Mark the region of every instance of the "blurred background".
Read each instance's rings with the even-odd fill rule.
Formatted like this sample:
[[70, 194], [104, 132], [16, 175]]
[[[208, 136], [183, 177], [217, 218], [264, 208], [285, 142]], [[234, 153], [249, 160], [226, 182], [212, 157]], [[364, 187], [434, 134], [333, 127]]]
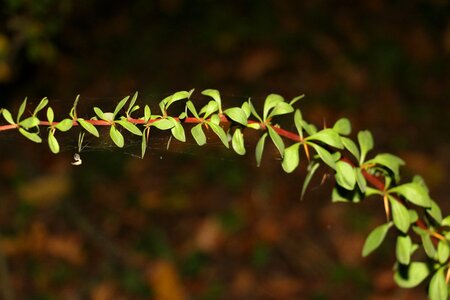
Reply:
[[[128, 140], [129, 147], [117, 151], [110, 141], [87, 139], [88, 146], [80, 153], [84, 163], [77, 168], [70, 164], [77, 145], [77, 136], [59, 134], [63, 152], [52, 156], [45, 143], [36, 146], [14, 132], [0, 133], [0, 285], [4, 299], [322, 299], [425, 299], [426, 285], [410, 290], [400, 290], [391, 279], [395, 245], [388, 239], [376, 254], [361, 259], [362, 244], [370, 230], [385, 221], [382, 205], [376, 198], [358, 205], [330, 204], [331, 178], [321, 184], [321, 175], [313, 181], [304, 201], [299, 201], [306, 163], [293, 174], [284, 174], [274, 149], [267, 148], [261, 167], [257, 169], [252, 150], [258, 137], [249, 132], [248, 154], [242, 158], [226, 150], [215, 140], [200, 149], [191, 141], [182, 145], [174, 143], [166, 150], [167, 136], [154, 136], [146, 157], [139, 160], [139, 141]], [[0, 106], [15, 111], [26, 96], [32, 108], [45, 95], [60, 116], [68, 113], [77, 94], [81, 94], [80, 109], [91, 117], [94, 104], [110, 111], [123, 96], [139, 91], [141, 107], [145, 102], [156, 110], [158, 101], [176, 91], [197, 88], [193, 98], [202, 103], [201, 90], [208, 88], [220, 89], [225, 107], [239, 104], [251, 97], [259, 108], [268, 93], [278, 93], [289, 99], [304, 93], [307, 97], [298, 104], [305, 118], [320, 127], [345, 116], [351, 120], [355, 131], [369, 128], [375, 136], [376, 152], [391, 152], [405, 159], [404, 179], [421, 173], [446, 215], [449, 211], [450, 138], [449, 71], [450, 41], [450, 4], [445, 0], [296, 1], [292, 0], [234, 2], [170, 0], [146, 1], [0, 0]]]

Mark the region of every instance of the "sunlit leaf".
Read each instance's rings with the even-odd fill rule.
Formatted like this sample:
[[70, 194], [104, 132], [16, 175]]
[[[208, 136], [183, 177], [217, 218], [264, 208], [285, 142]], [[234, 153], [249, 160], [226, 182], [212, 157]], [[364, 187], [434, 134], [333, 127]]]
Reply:
[[422, 262], [412, 262], [407, 266], [403, 266], [401, 267], [406, 268], [406, 272], [401, 272], [398, 267], [394, 275], [394, 280], [400, 287], [405, 288], [412, 288], [418, 286], [423, 280], [427, 278], [429, 274], [429, 270], [427, 264]]
[[342, 161], [338, 161], [335, 165], [336, 165], [336, 172], [335, 176], [337, 184], [342, 187], [348, 190], [353, 190], [356, 183], [356, 179], [355, 172], [352, 166], [347, 163]]
[[449, 246], [447, 241], [441, 240], [440, 240], [437, 247], [437, 255], [438, 261], [442, 264], [443, 264], [448, 261], [450, 252]]
[[134, 124], [128, 121], [126, 118], [125, 119], [123, 116], [121, 120], [114, 121], [119, 124], [124, 128], [130, 132], [135, 135], [141, 136], [142, 134], [141, 130]]
[[400, 235], [397, 237], [396, 248], [396, 257], [397, 259], [401, 264], [408, 265], [410, 262], [411, 253], [412, 249], [412, 242], [410, 236], [408, 235], [404, 236]]
[[350, 139], [346, 137], [341, 137], [341, 140], [345, 148], [346, 149], [355, 157], [358, 162], [360, 161], [360, 154], [359, 150], [354, 142]]
[[367, 153], [372, 149], [374, 145], [373, 142], [373, 138], [371, 132], [366, 130], [367, 131], [360, 131], [358, 134], [358, 140], [361, 151], [360, 161], [360, 165], [364, 163]]
[[171, 128], [171, 132], [174, 137], [178, 140], [182, 142], [184, 142], [186, 141], [185, 132], [183, 126], [178, 122], [173, 123], [175, 124], [174, 127]]
[[216, 135], [218, 136], [224, 145], [228, 148], [229, 148], [229, 142], [227, 136], [225, 132], [220, 125], [215, 124], [211, 122], [208, 122], [208, 124]]
[[392, 226], [392, 222], [388, 222], [388, 223], [381, 225], [377, 227], [373, 230], [371, 232], [368, 236], [364, 244], [362, 252], [362, 256], [364, 257], [368, 255], [380, 246], [384, 239], [388, 231], [391, 227]]
[[333, 129], [335, 131], [339, 134], [342, 135], [347, 135], [351, 133], [351, 126], [350, 121], [346, 118], [341, 118], [334, 124]]
[[55, 128], [59, 130], [60, 131], [65, 132], [71, 129], [73, 125], [73, 121], [70, 119], [65, 119], [55, 125]]
[[60, 149], [59, 144], [57, 140], [54, 135], [54, 133], [53, 131], [49, 131], [48, 140], [48, 144], [51, 151], [52, 152], [55, 154], [59, 153]]
[[247, 126], [247, 117], [243, 109], [242, 109], [238, 107], [231, 107], [233, 108], [226, 109], [224, 112], [230, 119], [245, 126], [246, 124]]
[[248, 105], [250, 109], [252, 115], [256, 118], [261, 122], [263, 122], [263, 121], [257, 112], [250, 99], [248, 101]]
[[416, 205], [424, 207], [430, 207], [431, 204], [430, 199], [424, 187], [418, 183], [412, 182], [410, 183], [406, 183], [392, 188], [387, 192], [392, 193], [396, 193], [404, 197], [408, 201]]
[[40, 122], [38, 118], [34, 116], [31, 116], [19, 122], [19, 125], [24, 128], [27, 129], [34, 127], [39, 125]]
[[332, 129], [327, 128], [322, 130], [306, 138], [308, 140], [316, 140], [328, 145], [339, 149], [343, 149], [343, 144], [342, 144], [340, 136]]
[[48, 103], [48, 99], [46, 97], [42, 99], [39, 103], [35, 109], [33, 113], [33, 117], [34, 116], [45, 107]]
[[199, 113], [199, 114], [203, 114], [203, 118], [207, 118], [212, 114], [218, 111], [219, 110], [219, 106], [218, 106], [217, 102], [213, 101], [209, 101], [207, 105], [202, 108]]
[[356, 181], [358, 185], [358, 186], [362, 193], [364, 193], [366, 192], [367, 184], [365, 177], [364, 177], [360, 168], [354, 168], [355, 173]]
[[275, 94], [271, 94], [267, 96], [264, 103], [263, 116], [263, 120], [266, 121], [269, 116], [269, 111], [275, 107], [280, 103], [282, 103], [284, 102], [284, 98], [282, 96]]
[[81, 118], [78, 118], [77, 121], [84, 129], [90, 133], [98, 138], [99, 137], [99, 133], [97, 129], [95, 126]]
[[113, 114], [113, 118], [112, 119], [116, 118], [115, 117], [125, 105], [129, 98], [129, 96], [127, 96], [123, 98], [116, 106]]
[[120, 148], [122, 148], [124, 145], [124, 140], [123, 136], [120, 132], [120, 131], [115, 128], [115, 126], [110, 126], [110, 136], [113, 142]]
[[366, 163], [370, 164], [371, 163], [377, 164], [385, 167], [392, 171], [395, 177], [396, 182], [398, 182], [400, 178], [400, 175], [399, 170], [400, 166], [404, 165], [405, 163], [403, 160], [396, 156], [391, 154], [385, 153], [384, 153], [376, 155], [373, 159], [367, 161]]
[[99, 108], [98, 107], [94, 107], [94, 111], [99, 118], [106, 121], [111, 121], [111, 119], [107, 117], [103, 111]]
[[436, 203], [436, 202], [430, 199], [430, 207], [426, 210], [427, 214], [431, 216], [433, 218], [439, 223], [441, 223], [442, 219], [442, 213], [440, 208]]
[[138, 92], [136, 91], [133, 96], [130, 102], [126, 113], [126, 114], [128, 118], [134, 109], [134, 105], [136, 101], [138, 96]]
[[145, 105], [144, 110], [144, 119], [145, 123], [148, 123], [149, 119], [150, 121], [151, 115], [151, 110], [149, 106], [147, 105]]
[[19, 123], [23, 114], [25, 111], [26, 106], [27, 102], [27, 98], [25, 98], [23, 102], [21, 104], [19, 108], [17, 116], [16, 123]]
[[193, 90], [189, 91], [191, 92], [185, 91], [181, 91], [177, 92], [172, 95], [167, 97], [163, 100], [165, 104], [165, 108], [167, 109], [170, 105], [177, 101], [189, 98]]
[[236, 128], [235, 132], [233, 133], [232, 142], [232, 146], [235, 152], [240, 155], [245, 155], [246, 151], [244, 144], [244, 139], [243, 134], [240, 129], [241, 128]]
[[281, 156], [282, 158], [284, 154], [284, 143], [282, 139], [276, 131], [270, 126], [267, 127], [269, 135], [274, 144], [278, 150]]
[[188, 100], [190, 101], [187, 101], [186, 106], [191, 112], [194, 116], [195, 118], [200, 119], [200, 118], [192, 101]]
[[19, 128], [19, 132], [27, 138], [36, 143], [41, 143], [42, 141], [41, 137], [36, 133], [33, 133], [29, 132], [22, 128]]
[[174, 122], [166, 118], [161, 118], [152, 123], [152, 125], [161, 130], [166, 130], [170, 129], [175, 126]]
[[6, 121], [10, 124], [12, 125], [16, 124], [13, 120], [11, 113], [6, 109], [4, 108], [3, 107], [2, 112], [3, 116]]
[[410, 218], [409, 213], [407, 208], [397, 200], [391, 196], [388, 196], [391, 207], [393, 221], [395, 225], [401, 232], [406, 233], [408, 230], [410, 226]]
[[217, 108], [221, 114], [222, 110], [221, 106], [221, 100], [220, 93], [218, 90], [212, 89], [207, 89], [201, 92], [204, 95], [209, 96], [214, 99], [214, 100], [217, 104]]
[[202, 124], [198, 124], [191, 128], [191, 133], [198, 145], [201, 146], [205, 144], [206, 144], [206, 137], [204, 133], [202, 128]]
[[309, 164], [307, 170], [307, 174], [304, 180], [301, 193], [301, 199], [303, 199], [304, 195], [309, 184], [313, 176], [319, 167], [320, 165], [320, 163], [315, 160], [312, 160]]
[[288, 173], [292, 172], [296, 169], [299, 164], [299, 149], [300, 143], [294, 143], [294, 144], [286, 148], [285, 147], [282, 165], [283, 170]]
[[264, 150], [265, 140], [267, 136], [267, 132], [263, 134], [258, 141], [258, 142], [255, 149], [255, 153], [257, 165], [259, 167], [261, 163], [262, 155]]
[[280, 102], [282, 103], [278, 103], [271, 111], [268, 116], [269, 119], [275, 116], [286, 114], [290, 113], [294, 111], [294, 108], [289, 104], [285, 102]]
[[322, 147], [314, 143], [309, 142], [307, 144], [313, 147], [323, 162], [325, 163], [333, 169], [335, 170], [336, 168], [336, 163], [331, 154], [326, 150]]
[[294, 117], [294, 122], [298, 133], [301, 139], [303, 139], [303, 135], [302, 120], [302, 115], [300, 110], [298, 108], [295, 112]]
[[47, 110], [47, 118], [50, 123], [53, 123], [54, 117], [54, 113], [52, 108], [50, 107], [48, 107]]
[[444, 270], [444, 268], [439, 268], [432, 277], [430, 281], [428, 295], [430, 299], [431, 300], [447, 300], [448, 298], [448, 289], [447, 285], [445, 281]]

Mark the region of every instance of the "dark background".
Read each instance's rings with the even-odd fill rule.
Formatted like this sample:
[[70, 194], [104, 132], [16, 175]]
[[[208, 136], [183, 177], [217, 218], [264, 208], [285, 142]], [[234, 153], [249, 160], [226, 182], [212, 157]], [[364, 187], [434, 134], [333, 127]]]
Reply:
[[[191, 142], [184, 145], [174, 144], [166, 151], [167, 136], [156, 136], [145, 160], [134, 157], [140, 153], [136, 145], [119, 151], [107, 140], [92, 144], [82, 151], [83, 166], [70, 166], [76, 147], [76, 136], [61, 135], [62, 154], [51, 155], [45, 144], [34, 145], [15, 133], [2, 131], [0, 141], [0, 246], [8, 268], [2, 272], [2, 290], [11, 292], [18, 299], [270, 299], [421, 299], [425, 297], [425, 284], [413, 290], [399, 290], [392, 281], [394, 243], [387, 241], [378, 253], [364, 259], [360, 255], [363, 242], [369, 231], [385, 220], [380, 199], [370, 199], [359, 205], [330, 204], [331, 178], [321, 185], [318, 177], [302, 203], [299, 198], [305, 165], [289, 176], [282, 172], [275, 152], [267, 149], [262, 166], [257, 168], [252, 155], [256, 137], [247, 139], [249, 153], [243, 158], [224, 150], [216, 141], [200, 149]], [[124, 96], [139, 91], [141, 104], [148, 103], [156, 111], [159, 100], [176, 91], [196, 88], [195, 100], [206, 87], [220, 89], [225, 106], [237, 105], [251, 97], [259, 108], [268, 93], [278, 93], [289, 99], [305, 92], [306, 98], [297, 103], [306, 119], [318, 125], [331, 124], [340, 117], [349, 117], [355, 130], [370, 129], [374, 135], [377, 152], [389, 152], [401, 156], [408, 164], [403, 170], [405, 181], [418, 172], [426, 179], [434, 199], [448, 212], [449, 189], [446, 174], [450, 168], [449, 101], [450, 8], [447, 1], [244, 1], [234, 2], [170, 0], [150, 1], [36, 1], [4, 0], [0, 3], [0, 104], [14, 111], [26, 96], [33, 105], [46, 95], [60, 116], [68, 112], [76, 95], [81, 94], [80, 106], [91, 117], [94, 104], [110, 110]]]

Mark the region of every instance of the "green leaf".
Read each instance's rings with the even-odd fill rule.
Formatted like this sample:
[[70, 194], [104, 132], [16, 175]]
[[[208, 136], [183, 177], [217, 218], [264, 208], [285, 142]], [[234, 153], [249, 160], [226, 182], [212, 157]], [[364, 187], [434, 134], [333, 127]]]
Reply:
[[65, 119], [55, 125], [55, 128], [63, 132], [65, 132], [71, 129], [73, 125], [73, 121], [70, 119]]
[[40, 122], [38, 118], [34, 116], [32, 116], [20, 121], [19, 125], [24, 128], [27, 129], [34, 127], [39, 125]]
[[343, 188], [338, 185], [335, 185], [332, 191], [331, 199], [333, 203], [338, 202], [347, 202], [358, 203], [363, 199], [363, 195], [360, 191], [356, 189], [351, 191]]
[[165, 118], [161, 118], [152, 123], [152, 125], [161, 130], [167, 130], [172, 128], [175, 126], [174, 122], [169, 119]]
[[447, 300], [448, 298], [448, 288], [446, 282], [445, 283], [444, 268], [440, 267], [432, 277], [430, 281], [428, 294], [430, 299], [431, 300]]
[[307, 143], [307, 144], [312, 146], [315, 150], [324, 163], [325, 163], [330, 167], [335, 170], [336, 168], [336, 163], [331, 154], [326, 150], [320, 146], [316, 144], [312, 143]]
[[273, 142], [278, 150], [281, 156], [282, 157], [283, 157], [284, 151], [284, 143], [282, 139], [276, 131], [270, 126], [267, 127], [270, 138]]
[[381, 153], [383, 154], [379, 154], [375, 157], [367, 162], [368, 163], [374, 163], [385, 167], [392, 171], [395, 177], [396, 182], [398, 182], [400, 178], [399, 167], [405, 164], [403, 160], [396, 156], [391, 154], [385, 153]]
[[41, 143], [42, 141], [41, 137], [36, 133], [31, 133], [22, 128], [19, 128], [19, 132], [27, 138], [36, 143]]
[[373, 142], [373, 138], [371, 132], [366, 130], [367, 131], [360, 131], [357, 136], [360, 148], [361, 149], [360, 164], [361, 166], [364, 162], [367, 154], [374, 146]]
[[147, 105], [145, 105], [144, 110], [144, 119], [145, 123], [148, 123], [149, 119], [150, 121], [151, 115], [151, 110], [149, 106]]
[[241, 107], [241, 108], [245, 114], [246, 115], [246, 119], [248, 119], [248, 116], [249, 118], [251, 114], [251, 110], [248, 102], [244, 102]]
[[305, 97], [305, 94], [304, 94], [297, 96], [290, 101], [289, 104], [292, 105], [298, 101]]
[[401, 272], [398, 268], [394, 274], [394, 280], [400, 287], [405, 288], [412, 288], [418, 286], [423, 280], [427, 278], [429, 274], [429, 270], [427, 264], [422, 262], [411, 262], [410, 266], [403, 266], [401, 267], [406, 268], [406, 272]]
[[411, 239], [409, 235], [403, 236], [399, 235], [397, 238], [396, 247], [396, 256], [398, 261], [402, 264], [407, 265], [410, 263], [410, 259], [412, 250], [412, 243]]
[[284, 98], [282, 96], [275, 94], [271, 94], [267, 96], [264, 103], [263, 116], [263, 120], [266, 121], [269, 116], [269, 111], [275, 107], [279, 104], [284, 102]]
[[441, 240], [440, 239], [438, 244], [437, 251], [437, 255], [438, 261], [442, 264], [446, 263], [448, 261], [450, 252], [449, 246], [447, 241]]
[[119, 102], [115, 108], [113, 115], [113, 120], [115, 117], [125, 105], [129, 98], [129, 96], [124, 97], [120, 102]]
[[110, 136], [113, 142], [120, 148], [122, 148], [124, 145], [124, 140], [123, 136], [120, 132], [120, 131], [115, 128], [115, 126], [110, 126]]
[[22, 103], [19, 108], [17, 117], [16, 122], [17, 123], [19, 123], [24, 112], [26, 107], [27, 99], [26, 97]]
[[339, 134], [342, 135], [347, 135], [351, 133], [351, 126], [350, 121], [346, 118], [341, 118], [334, 124], [333, 129], [335, 131]]
[[205, 144], [206, 144], [206, 137], [202, 129], [202, 124], [200, 123], [191, 128], [191, 133], [198, 145], [201, 146]]
[[360, 168], [354, 168], [355, 173], [356, 181], [358, 185], [358, 186], [362, 193], [364, 193], [366, 192], [367, 184], [365, 177], [364, 177]]
[[383, 192], [377, 189], [371, 188], [372, 187], [367, 187], [366, 189], [365, 196], [368, 197], [372, 195], [378, 195], [382, 196], [383, 194]]
[[51, 151], [55, 154], [59, 153], [60, 149], [59, 144], [57, 140], [54, 135], [54, 133], [51, 129], [51, 131], [49, 131], [48, 140], [48, 144]]
[[185, 132], [183, 127], [181, 124], [181, 123], [175, 121], [174, 125], [175, 126], [171, 128], [171, 132], [174, 137], [178, 140], [182, 142], [184, 142], [186, 141]]
[[134, 105], [136, 101], [138, 96], [138, 92], [136, 91], [133, 96], [129, 104], [128, 108], [126, 112], [127, 117], [131, 116], [130, 115], [134, 110]]
[[346, 137], [341, 137], [341, 140], [345, 148], [346, 149], [355, 157], [358, 162], [360, 161], [360, 154], [359, 150], [354, 142], [350, 139]]
[[302, 115], [300, 110], [298, 109], [297, 109], [294, 114], [294, 122], [298, 133], [301, 139], [303, 139], [303, 135], [302, 120]]
[[290, 104], [283, 102], [279, 103], [271, 110], [271, 111], [268, 116], [268, 120], [269, 119], [275, 116], [286, 114], [290, 113], [294, 111], [294, 109]]
[[299, 149], [300, 143], [294, 143], [294, 144], [284, 149], [284, 155], [283, 159], [282, 166], [285, 172], [290, 173], [294, 171], [297, 167], [299, 164]]
[[191, 112], [194, 116], [195, 118], [200, 119], [200, 118], [192, 101], [188, 100], [190, 101], [187, 101], [186, 106]]
[[11, 113], [6, 109], [4, 108], [3, 107], [2, 112], [3, 116], [6, 121], [10, 124], [12, 125], [16, 124], [13, 120]]
[[90, 123], [81, 118], [78, 118], [77, 121], [84, 129], [90, 133], [98, 138], [99, 137], [99, 133], [98, 131], [93, 124]]
[[395, 193], [400, 195], [404, 197], [408, 201], [416, 205], [424, 207], [430, 207], [431, 205], [430, 199], [426, 191], [423, 186], [414, 182], [407, 183], [394, 187], [387, 191], [390, 193]]
[[252, 114], [255, 118], [261, 122], [263, 122], [261, 118], [254, 107], [250, 99], [249, 98], [248, 103], [249, 107]]
[[76, 109], [80, 96], [81, 95], [77, 95], [73, 105], [69, 113], [69, 115], [73, 120], [77, 119], [76, 113]]
[[395, 225], [401, 232], [406, 233], [408, 230], [410, 226], [410, 218], [409, 213], [407, 208], [397, 200], [396, 199], [389, 195], [388, 194], [389, 201], [391, 205], [391, 208], [393, 221]]
[[306, 132], [309, 136], [314, 135], [316, 132], [317, 134], [317, 128], [312, 124], [310, 124], [303, 120], [301, 120], [302, 126], [302, 127]]
[[233, 133], [232, 142], [232, 146], [235, 152], [240, 155], [245, 155], [246, 151], [244, 144], [244, 138], [240, 128], [236, 128], [235, 132]]
[[343, 149], [343, 144], [342, 144], [340, 136], [332, 129], [327, 128], [317, 132], [314, 134], [306, 138], [306, 140], [317, 140], [328, 145], [339, 149]]
[[47, 110], [47, 118], [50, 123], [53, 123], [54, 117], [54, 113], [52, 108], [50, 107], [48, 107]]
[[203, 114], [203, 118], [207, 118], [212, 114], [218, 111], [219, 108], [217, 102], [213, 101], [210, 101], [209, 103], [200, 110], [200, 114]]
[[211, 122], [207, 122], [208, 124], [216, 135], [217, 135], [225, 146], [225, 147], [229, 148], [229, 144], [227, 136], [225, 132], [220, 125], [215, 124]]
[[243, 109], [242, 109], [238, 107], [231, 107], [233, 108], [226, 109], [224, 112], [230, 119], [245, 126], [247, 125], [247, 117]]
[[368, 236], [364, 244], [362, 252], [362, 256], [365, 257], [368, 255], [380, 246], [384, 239], [388, 231], [392, 225], [392, 221], [388, 223], [384, 224], [377, 227], [373, 230], [371, 232]]
[[148, 127], [144, 129], [144, 133], [142, 134], [141, 147], [141, 158], [143, 159], [145, 155], [147, 147], [147, 141], [146, 134], [146, 130], [149, 130], [149, 127]]
[[427, 214], [431, 216], [433, 218], [439, 223], [441, 223], [442, 219], [442, 213], [440, 208], [436, 203], [436, 202], [430, 199], [430, 207], [426, 210]]
[[177, 92], [170, 96], [166, 97], [163, 101], [166, 109], [172, 104], [177, 101], [189, 98], [193, 90], [189, 91], [191, 92], [185, 91], [181, 91]]
[[94, 111], [99, 118], [106, 121], [113, 121], [108, 117], [110, 116], [105, 115], [105, 114], [100, 108], [96, 107], [94, 107]]
[[429, 258], [434, 259], [435, 259], [436, 253], [436, 248], [435, 248], [432, 240], [428, 232], [424, 231], [426, 232], [424, 232], [420, 234], [423, 247], [424, 247], [425, 252]]
[[353, 190], [355, 186], [356, 182], [356, 178], [355, 173], [352, 166], [347, 163], [342, 161], [338, 161], [336, 164], [336, 172], [335, 176], [337, 184], [342, 187], [348, 190]]
[[45, 96], [40, 102], [35, 109], [33, 113], [33, 116], [36, 116], [38, 112], [44, 108], [48, 103], [48, 100]]
[[134, 124], [130, 122], [124, 117], [121, 118], [123, 119], [115, 121], [115, 123], [117, 123], [130, 132], [135, 135], [141, 136], [142, 134], [141, 130]]
[[301, 193], [301, 199], [303, 199], [304, 195], [309, 184], [313, 176], [319, 167], [320, 165], [319, 161], [313, 160], [308, 164], [307, 171], [307, 173], [304, 180]]
[[219, 114], [213, 114], [210, 118], [209, 122], [212, 123], [217, 124], [215, 125], [219, 125], [221, 121], [219, 116], [217, 115]]
[[207, 89], [203, 91], [202, 90], [202, 94], [208, 96], [209, 96], [214, 99], [214, 100], [217, 104], [217, 107], [220, 113], [222, 113], [221, 102], [220, 92], [218, 90], [212, 89]]
[[255, 153], [257, 165], [259, 167], [261, 163], [262, 156], [264, 148], [265, 140], [267, 136], [267, 132], [263, 134], [258, 141], [258, 142], [255, 149]]

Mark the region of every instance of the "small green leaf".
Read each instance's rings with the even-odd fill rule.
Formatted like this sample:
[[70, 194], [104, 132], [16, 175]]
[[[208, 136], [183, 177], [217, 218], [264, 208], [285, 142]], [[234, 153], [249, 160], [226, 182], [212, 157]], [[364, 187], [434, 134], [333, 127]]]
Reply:
[[258, 142], [255, 149], [255, 153], [257, 165], [259, 167], [261, 163], [262, 156], [264, 148], [265, 140], [267, 136], [267, 132], [263, 134], [258, 141]]
[[269, 119], [275, 116], [286, 114], [290, 113], [294, 111], [294, 108], [290, 104], [283, 102], [279, 103], [271, 110], [271, 111], [268, 116], [268, 120]]
[[330, 167], [335, 170], [336, 168], [336, 163], [331, 154], [326, 150], [322, 147], [314, 143], [312, 143], [308, 142], [307, 144], [313, 147], [317, 153], [324, 163], [325, 163]]
[[181, 123], [175, 121], [174, 125], [175, 126], [171, 128], [171, 132], [174, 137], [178, 140], [182, 142], [184, 142], [186, 141], [185, 132], [183, 127], [181, 124]]
[[232, 146], [235, 152], [240, 155], [245, 155], [246, 152], [244, 144], [244, 138], [240, 128], [236, 128], [235, 132], [233, 133], [232, 142]]
[[428, 232], [425, 232], [420, 235], [421, 237], [422, 244], [424, 248], [425, 252], [429, 258], [434, 259], [435, 259], [436, 253], [436, 248], [435, 248], [432, 240]]
[[133, 111], [134, 111], [134, 105], [136, 101], [138, 96], [138, 92], [136, 91], [133, 96], [130, 102], [126, 113], [126, 114], [128, 118]]
[[278, 150], [281, 156], [282, 157], [283, 157], [284, 151], [284, 143], [282, 139], [279, 135], [272, 127], [273, 126], [269, 126], [267, 127], [269, 135], [274, 144]]
[[339, 134], [342, 135], [347, 135], [351, 133], [351, 126], [350, 121], [346, 118], [341, 118], [334, 124], [333, 129], [335, 131]]
[[202, 129], [202, 124], [200, 123], [191, 128], [191, 133], [198, 145], [201, 146], [205, 144], [206, 144], [206, 137]]
[[298, 108], [295, 112], [294, 117], [294, 122], [298, 133], [301, 139], [303, 139], [303, 135], [302, 120], [302, 115], [300, 110]]
[[305, 120], [301, 120], [302, 126], [302, 127], [306, 132], [309, 136], [314, 135], [316, 132], [317, 134], [317, 128], [312, 124], [307, 123]]
[[94, 107], [94, 111], [99, 118], [106, 121], [111, 121], [111, 119], [109, 119], [101, 109], [97, 107]]
[[165, 107], [167, 110], [169, 106], [175, 102], [181, 100], [189, 98], [193, 90], [189, 91], [191, 92], [185, 91], [181, 91], [177, 92], [170, 96], [166, 97], [163, 101], [165, 103]]
[[438, 244], [437, 251], [437, 255], [438, 261], [442, 264], [446, 263], [448, 261], [450, 252], [449, 246], [447, 241], [441, 240], [440, 239]]
[[34, 116], [32, 116], [20, 121], [19, 125], [24, 128], [27, 129], [34, 127], [39, 125], [40, 122], [38, 118]]
[[403, 236], [399, 235], [397, 238], [396, 247], [396, 255], [397, 259], [401, 264], [408, 265], [410, 262], [411, 253], [412, 249], [412, 243], [411, 239], [409, 235]]
[[289, 104], [292, 105], [298, 101], [305, 97], [305, 94], [304, 94], [297, 96], [290, 101]]
[[221, 121], [219, 116], [217, 115], [219, 114], [213, 114], [210, 118], [209, 122], [214, 124], [219, 125]]
[[342, 161], [338, 161], [336, 164], [336, 172], [335, 176], [337, 184], [342, 187], [348, 190], [353, 190], [356, 183], [356, 179], [355, 172], [352, 166], [347, 163]]
[[409, 213], [407, 208], [397, 200], [396, 199], [389, 195], [388, 194], [389, 201], [391, 205], [391, 208], [393, 221], [395, 225], [401, 232], [406, 233], [408, 230], [410, 226], [410, 218]]
[[209, 96], [214, 99], [214, 100], [217, 104], [217, 107], [220, 113], [222, 113], [221, 102], [220, 92], [218, 90], [212, 89], [207, 89], [203, 91], [202, 90], [202, 94], [208, 96]]
[[17, 123], [19, 123], [23, 114], [25, 111], [26, 106], [27, 102], [27, 98], [26, 97], [22, 103], [19, 108], [17, 117], [16, 122]]
[[45, 96], [40, 102], [35, 109], [33, 113], [33, 116], [36, 116], [38, 112], [44, 108], [48, 103], [48, 100]]
[[141, 158], [143, 159], [145, 155], [147, 147], [146, 130], [149, 130], [149, 127], [148, 127], [144, 129], [144, 133], [142, 134], [141, 147]]
[[373, 230], [371, 232], [367, 238], [364, 244], [362, 252], [362, 256], [365, 257], [368, 255], [380, 246], [384, 239], [388, 231], [392, 225], [392, 221], [388, 223], [384, 224], [377, 227]]
[[217, 135], [225, 146], [225, 147], [229, 148], [229, 144], [227, 136], [225, 132], [220, 125], [215, 124], [211, 122], [207, 122], [208, 124], [216, 135]]
[[152, 123], [152, 125], [161, 130], [167, 130], [172, 128], [175, 126], [174, 122], [169, 119], [165, 118], [161, 118]]
[[19, 128], [19, 132], [27, 138], [36, 143], [41, 143], [42, 141], [41, 137], [36, 133], [31, 133], [22, 128]]
[[2, 113], [4, 118], [8, 123], [12, 125], [16, 124], [13, 120], [11, 113], [6, 109], [4, 109], [6, 108], [2, 109]]
[[71, 129], [73, 125], [73, 121], [70, 119], [65, 119], [55, 125], [55, 128], [63, 132], [65, 132]]
[[151, 110], [149, 106], [147, 105], [145, 105], [144, 110], [144, 119], [145, 123], [148, 123], [149, 119], [150, 121], [151, 115]]
[[115, 117], [125, 105], [129, 98], [129, 96], [124, 97], [120, 102], [119, 102], [115, 108], [113, 115], [113, 119], [112, 117], [113, 121]]
[[448, 288], [446, 282], [445, 283], [444, 268], [440, 267], [432, 277], [430, 281], [428, 294], [430, 299], [431, 300], [447, 300], [448, 298]]
[[245, 126], [247, 125], [247, 117], [243, 109], [242, 109], [238, 107], [231, 107], [233, 108], [226, 109], [224, 112], [230, 119]]
[[391, 154], [385, 153], [381, 153], [383, 154], [379, 154], [372, 159], [366, 162], [367, 163], [374, 163], [385, 167], [392, 171], [395, 177], [396, 182], [398, 182], [400, 178], [399, 167], [405, 164], [403, 160], [396, 156]]
[[299, 164], [299, 149], [300, 143], [294, 143], [294, 144], [286, 148], [285, 147], [282, 165], [284, 171], [288, 173], [292, 172], [296, 169]]
[[47, 110], [47, 118], [50, 123], [53, 123], [54, 117], [54, 113], [52, 108], [50, 107], [48, 107]]
[[93, 124], [90, 123], [81, 118], [78, 118], [77, 121], [84, 129], [90, 133], [98, 138], [99, 137], [99, 133], [98, 131]]
[[57, 140], [54, 135], [54, 131], [50, 130], [52, 131], [49, 131], [48, 140], [48, 144], [51, 151], [55, 154], [59, 153], [60, 149], [59, 144]]
[[278, 104], [283, 103], [284, 103], [284, 99], [282, 96], [275, 94], [271, 94], [267, 96], [264, 103], [263, 116], [263, 120], [266, 121], [269, 117], [269, 111], [276, 107]]
[[248, 105], [252, 114], [255, 118], [261, 122], [263, 122], [261, 118], [257, 112], [250, 99], [248, 101]]
[[122, 148], [124, 145], [124, 140], [123, 136], [120, 131], [115, 128], [115, 126], [110, 126], [110, 136], [113, 142], [120, 148]]
[[431, 216], [433, 218], [439, 223], [441, 223], [442, 219], [442, 213], [440, 208], [436, 203], [436, 202], [430, 199], [430, 207], [426, 210], [427, 214]]
[[124, 117], [121, 118], [123, 119], [115, 121], [115, 123], [117, 123], [130, 132], [135, 135], [141, 136], [142, 134], [141, 130], [134, 124], [130, 122]]
[[346, 149], [355, 157], [358, 162], [360, 161], [360, 154], [359, 150], [354, 142], [350, 139], [346, 137], [341, 137], [341, 140], [345, 148]]
[[383, 194], [383, 192], [377, 189], [371, 188], [372, 187], [367, 187], [366, 189], [365, 196], [368, 197], [374, 195], [378, 195], [382, 196]]
[[418, 183], [413, 182], [407, 183], [394, 187], [387, 191], [390, 193], [395, 193], [400, 195], [404, 197], [408, 201], [416, 205], [424, 207], [430, 207], [431, 205], [430, 199], [424, 187]]
[[308, 140], [317, 140], [323, 143], [328, 145], [339, 149], [343, 149], [343, 144], [342, 144], [340, 136], [332, 129], [327, 128], [317, 132], [314, 134], [306, 138]]
[[245, 114], [246, 115], [246, 119], [248, 119], [248, 116], [249, 118], [251, 114], [251, 110], [248, 102], [244, 102], [241, 107], [241, 108]]
[[412, 288], [418, 286], [423, 280], [427, 278], [429, 274], [429, 270], [427, 264], [422, 262], [411, 262], [409, 266], [403, 266], [401, 267], [406, 268], [406, 272], [401, 272], [397, 269], [394, 275], [394, 280], [400, 287], [405, 288]]
[[200, 114], [203, 114], [203, 118], [205, 119], [209, 117], [212, 114], [218, 111], [219, 107], [216, 101], [210, 101], [209, 103], [200, 110]]
[[313, 160], [308, 164], [307, 171], [307, 173], [303, 183], [301, 194], [301, 199], [303, 199], [304, 195], [309, 184], [313, 176], [319, 167], [320, 165], [319, 161]]
[[360, 146], [361, 152], [360, 161], [360, 165], [364, 163], [367, 153], [372, 149], [374, 145], [373, 142], [373, 138], [371, 132], [366, 130], [367, 131], [360, 131], [358, 134], [358, 141]]
[[354, 168], [355, 173], [356, 181], [358, 185], [358, 186], [362, 193], [364, 193], [366, 192], [367, 184], [365, 177], [364, 177], [360, 168]]
[[200, 118], [192, 101], [188, 100], [190, 101], [187, 101], [186, 106], [191, 112], [194, 116], [195, 118], [200, 119]]

